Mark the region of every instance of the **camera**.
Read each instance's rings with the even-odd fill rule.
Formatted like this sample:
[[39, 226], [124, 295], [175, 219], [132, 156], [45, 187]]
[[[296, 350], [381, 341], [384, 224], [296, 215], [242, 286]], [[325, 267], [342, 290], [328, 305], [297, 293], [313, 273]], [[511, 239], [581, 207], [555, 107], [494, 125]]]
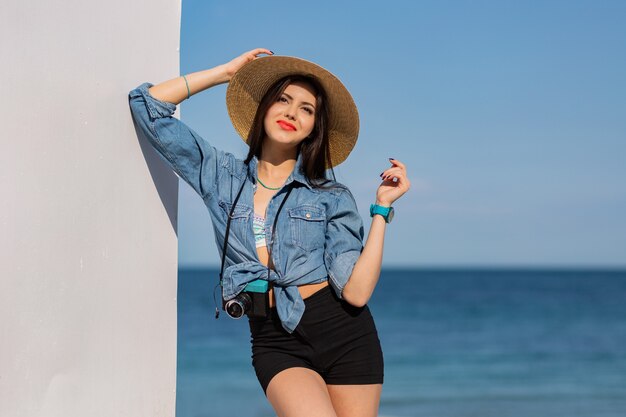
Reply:
[[230, 317], [237, 319], [241, 318], [245, 314], [252, 318], [265, 318], [269, 316], [269, 283], [265, 280], [257, 279], [247, 284], [243, 291], [234, 298], [227, 301], [223, 301], [223, 308]]

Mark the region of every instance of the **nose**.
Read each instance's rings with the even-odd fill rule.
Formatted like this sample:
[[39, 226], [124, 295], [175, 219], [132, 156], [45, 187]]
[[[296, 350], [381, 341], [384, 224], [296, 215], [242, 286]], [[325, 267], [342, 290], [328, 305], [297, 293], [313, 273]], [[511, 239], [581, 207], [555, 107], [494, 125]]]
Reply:
[[290, 105], [285, 108], [284, 115], [287, 119], [288, 118], [292, 120], [295, 120], [296, 108], [294, 105]]

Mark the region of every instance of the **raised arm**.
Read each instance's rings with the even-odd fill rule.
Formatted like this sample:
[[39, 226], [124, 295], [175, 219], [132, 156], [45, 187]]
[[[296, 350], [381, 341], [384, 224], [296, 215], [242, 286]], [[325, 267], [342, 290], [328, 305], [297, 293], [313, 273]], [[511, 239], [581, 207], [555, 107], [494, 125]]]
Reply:
[[[368, 302], [374, 290], [379, 278], [382, 264], [385, 230], [387, 225], [382, 215], [374, 215], [365, 245], [352, 270], [349, 278], [343, 290], [343, 298], [351, 304], [358, 306], [363, 306]], [[388, 207], [410, 189], [410, 182], [408, 178], [405, 165], [398, 160], [390, 158], [392, 167], [384, 171], [380, 175], [383, 180], [376, 193], [376, 204]]]
[[[216, 148], [181, 121], [172, 116], [180, 102], [189, 96], [218, 84], [228, 82], [234, 73], [242, 66], [268, 50], [259, 48], [245, 53], [227, 63], [213, 68], [187, 75], [187, 84], [182, 76], [155, 85], [146, 82], [129, 92], [129, 106], [139, 134], [147, 140], [177, 175], [185, 181], [203, 198], [211, 194], [216, 185], [220, 167], [227, 154]], [[189, 93], [186, 87], [189, 83]]]
[[[185, 79], [181, 76], [172, 79], [153, 86], [149, 89], [149, 93], [156, 99], [174, 104], [178, 104], [186, 98], [213, 86], [229, 82], [233, 75], [246, 63], [255, 59], [261, 54], [273, 54], [270, 50], [262, 48], [257, 48], [241, 55], [227, 63], [213, 68], [197, 72], [191, 73], [185, 76], [187, 83], [185, 83]], [[189, 90], [187, 89], [188, 84]]]

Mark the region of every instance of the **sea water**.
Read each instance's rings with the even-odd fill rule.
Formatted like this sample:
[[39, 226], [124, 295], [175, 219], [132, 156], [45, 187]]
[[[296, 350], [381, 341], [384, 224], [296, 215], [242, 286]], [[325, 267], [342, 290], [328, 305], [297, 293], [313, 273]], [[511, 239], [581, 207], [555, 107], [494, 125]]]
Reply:
[[[369, 305], [376, 322], [385, 358], [385, 378], [380, 407], [380, 416], [475, 417], [626, 417], [626, 271], [593, 270], [467, 269], [400, 270], [384, 269]], [[234, 320], [222, 313], [218, 321], [214, 317], [213, 289], [219, 272], [215, 270], [179, 270], [177, 417], [275, 416], [254, 374], [251, 363], [250, 340], [247, 319]]]

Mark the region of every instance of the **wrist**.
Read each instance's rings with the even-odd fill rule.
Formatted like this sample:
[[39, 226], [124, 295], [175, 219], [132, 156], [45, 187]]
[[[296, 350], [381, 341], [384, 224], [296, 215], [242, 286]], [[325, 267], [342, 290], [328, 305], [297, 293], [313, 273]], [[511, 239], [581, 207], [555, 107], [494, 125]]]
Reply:
[[234, 75], [236, 71], [229, 68], [230, 67], [226, 64], [221, 64], [223, 65], [220, 65], [215, 68], [218, 72], [219, 76], [221, 82], [229, 82], [230, 80]]
[[379, 213], [374, 213], [376, 214], [370, 215], [372, 223], [373, 222], [380, 222], [385, 225], [388, 224], [386, 217]]
[[375, 204], [384, 207], [391, 207], [391, 202], [382, 201], [377, 199], [376, 198]]
[[[389, 202], [382, 201], [377, 199], [377, 203], [370, 205], [370, 216], [374, 218], [377, 214], [384, 218], [386, 223], [390, 223], [394, 216], [394, 208], [390, 206]], [[378, 204], [380, 203], [388, 203], [389, 205]]]

